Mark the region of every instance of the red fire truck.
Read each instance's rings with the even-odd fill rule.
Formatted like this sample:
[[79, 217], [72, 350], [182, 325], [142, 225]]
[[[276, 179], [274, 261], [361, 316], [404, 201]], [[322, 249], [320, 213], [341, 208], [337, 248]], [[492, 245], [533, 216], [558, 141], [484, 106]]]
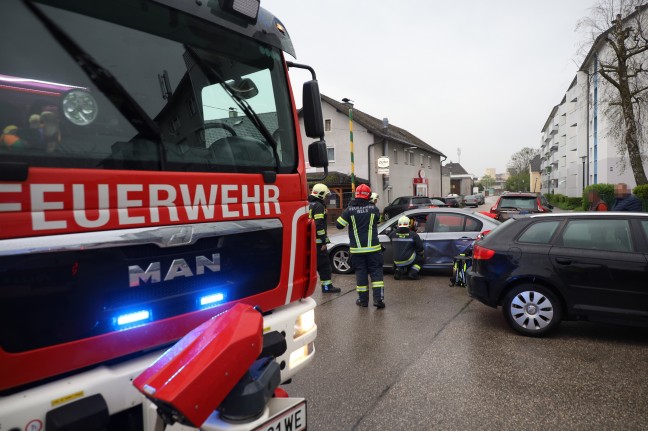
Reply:
[[259, 6], [259, 0], [3, 0], [0, 4], [3, 27], [0, 42], [5, 58], [0, 67], [0, 376], [0, 430], [153, 429], [173, 424], [174, 429], [305, 429], [305, 400], [280, 396], [279, 384], [287, 382], [313, 359], [315, 333], [313, 293], [316, 281], [313, 225], [308, 221], [306, 173], [298, 120], [288, 75], [288, 67], [308, 68], [314, 78], [304, 84], [303, 114], [307, 136], [318, 139], [308, 146], [310, 166], [327, 168], [319, 89], [311, 68], [285, 61], [284, 52], [295, 56], [291, 40], [281, 21]]

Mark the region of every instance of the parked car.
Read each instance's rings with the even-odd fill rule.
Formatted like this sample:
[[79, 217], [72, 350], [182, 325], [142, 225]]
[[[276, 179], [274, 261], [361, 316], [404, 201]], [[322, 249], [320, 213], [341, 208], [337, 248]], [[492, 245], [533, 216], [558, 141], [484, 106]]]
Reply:
[[458, 196], [460, 195], [452, 195], [454, 196], [442, 197], [432, 197], [431, 199], [441, 200], [441, 201], [445, 202], [448, 207], [458, 208], [462, 207], [462, 199]]
[[547, 201], [545, 196], [537, 193], [519, 192], [509, 192], [499, 197], [497, 203], [491, 208], [490, 212], [496, 215], [496, 218], [501, 221], [505, 221], [513, 215], [518, 214], [549, 213], [553, 211], [553, 206]]
[[395, 199], [391, 204], [384, 208], [383, 212], [385, 220], [393, 217], [407, 210], [419, 208], [428, 208], [433, 205], [432, 201], [429, 197], [421, 196], [404, 196]]
[[478, 201], [479, 205], [483, 205], [485, 202], [485, 197], [483, 193], [478, 193], [475, 195], [478, 199]]
[[[404, 214], [415, 221], [415, 228], [420, 236], [424, 243], [424, 260], [421, 268], [434, 269], [451, 269], [454, 257], [463, 252], [471, 245], [480, 233], [492, 230], [501, 223], [482, 215], [461, 209], [439, 208], [407, 210]], [[344, 232], [328, 236], [331, 242], [328, 246], [328, 251], [334, 273], [346, 274], [353, 272], [350, 260], [348, 232]], [[402, 213], [378, 226], [378, 236], [381, 244], [385, 247], [384, 256], [384, 267], [391, 270], [393, 263], [393, 257], [391, 243], [388, 234], [397, 228], [397, 222]]]
[[431, 198], [431, 206], [429, 207], [435, 208], [433, 207], [441, 208], [445, 208], [449, 206], [443, 200], [436, 198]]
[[480, 205], [478, 196], [476, 195], [469, 195], [465, 196], [464, 201], [465, 206], [474, 207], [476, 207]]
[[585, 320], [634, 324], [648, 327], [648, 213], [589, 212], [585, 213], [563, 213], [540, 215], [515, 216], [474, 245], [473, 264], [467, 275], [467, 290], [470, 296], [492, 307], [500, 306], [509, 325], [519, 333], [530, 336], [541, 336], [557, 327], [562, 320]]

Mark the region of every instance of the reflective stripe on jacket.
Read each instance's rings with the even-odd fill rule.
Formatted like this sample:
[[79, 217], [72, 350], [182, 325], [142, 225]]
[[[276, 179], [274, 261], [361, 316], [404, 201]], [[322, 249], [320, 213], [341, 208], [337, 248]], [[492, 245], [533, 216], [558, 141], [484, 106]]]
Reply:
[[310, 195], [308, 198], [309, 206], [309, 218], [314, 219], [316, 227], [316, 244], [326, 244], [330, 242], [327, 235], [326, 208], [322, 200], [314, 196]]
[[350, 243], [350, 252], [354, 254], [359, 253], [369, 253], [381, 251], [381, 246], [379, 241], [377, 228], [380, 215], [379, 211], [375, 205], [364, 199], [354, 199], [337, 220], [336, 225], [338, 229], [342, 229], [348, 226], [348, 230]]
[[401, 227], [389, 234], [392, 243], [393, 257], [394, 263], [398, 266], [407, 266], [414, 262], [417, 253], [422, 255], [424, 251], [423, 243], [418, 234], [405, 227]]

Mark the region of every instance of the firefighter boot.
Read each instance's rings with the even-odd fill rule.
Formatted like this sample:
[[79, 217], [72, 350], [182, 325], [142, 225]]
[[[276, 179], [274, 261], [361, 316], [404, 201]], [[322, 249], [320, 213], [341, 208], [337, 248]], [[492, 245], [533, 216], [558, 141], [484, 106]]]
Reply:
[[419, 270], [414, 266], [410, 268], [407, 275], [409, 279], [416, 280], [420, 279]]
[[394, 270], [394, 277], [396, 280], [400, 280], [403, 275], [403, 271], [404, 272], [402, 267], [396, 267]]
[[366, 292], [358, 292], [359, 296], [359, 297], [356, 301], [356, 305], [360, 306], [361, 307], [368, 307], [369, 297], [368, 292], [364, 291]]
[[382, 289], [374, 289], [373, 292], [373, 305], [379, 309], [385, 308], [385, 304], [383, 300], [382, 293]]
[[323, 284], [322, 288], [322, 292], [325, 293], [340, 293], [341, 291], [341, 289], [336, 287], [331, 284], [329, 284], [325, 286]]

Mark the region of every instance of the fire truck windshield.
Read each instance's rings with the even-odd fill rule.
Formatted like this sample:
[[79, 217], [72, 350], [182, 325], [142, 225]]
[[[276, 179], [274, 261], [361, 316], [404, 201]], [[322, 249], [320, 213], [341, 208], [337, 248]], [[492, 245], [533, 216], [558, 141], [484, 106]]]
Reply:
[[10, 0], [0, 3], [0, 15], [12, 17], [5, 31], [22, 36], [0, 40], [4, 52], [20, 52], [21, 56], [0, 65], [0, 153], [3, 161], [21, 162], [33, 166], [113, 169], [256, 173], [269, 170], [285, 173], [295, 172], [297, 163], [295, 130], [288, 87], [279, 50], [209, 24], [202, 20], [155, 3], [110, 1], [77, 2], [49, 0], [36, 6], [46, 17], [40, 19], [21, 2]]

